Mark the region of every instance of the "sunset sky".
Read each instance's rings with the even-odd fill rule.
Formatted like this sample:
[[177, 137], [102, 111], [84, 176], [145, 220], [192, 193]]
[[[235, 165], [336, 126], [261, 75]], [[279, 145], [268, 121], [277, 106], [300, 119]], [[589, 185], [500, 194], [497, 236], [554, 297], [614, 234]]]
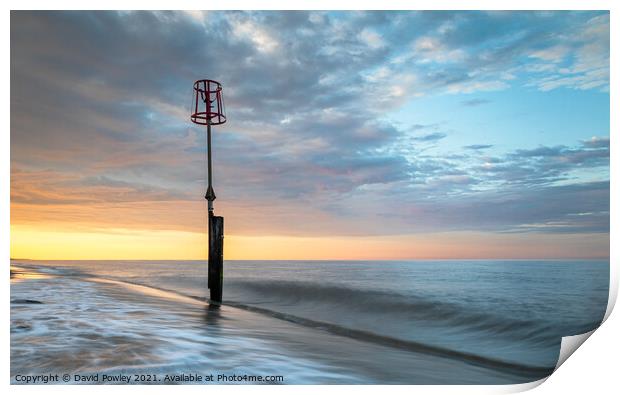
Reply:
[[225, 259], [567, 258], [606, 258], [609, 254], [609, 12], [14, 12], [11, 16], [11, 257], [39, 259], [203, 259], [207, 257], [205, 129], [189, 122], [193, 80], [209, 78], [223, 83], [228, 122], [213, 129], [215, 212], [225, 217]]

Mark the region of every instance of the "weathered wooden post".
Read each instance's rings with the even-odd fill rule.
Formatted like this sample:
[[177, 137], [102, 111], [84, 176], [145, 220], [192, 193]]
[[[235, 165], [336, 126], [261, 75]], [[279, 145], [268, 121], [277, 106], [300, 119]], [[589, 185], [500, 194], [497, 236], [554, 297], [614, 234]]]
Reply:
[[204, 79], [196, 81], [193, 88], [193, 107], [191, 117], [193, 123], [207, 126], [207, 151], [208, 185], [205, 198], [208, 202], [208, 230], [209, 244], [208, 267], [208, 287], [210, 291], [210, 300], [218, 303], [222, 301], [223, 275], [223, 240], [224, 236], [223, 217], [214, 215], [213, 202], [216, 198], [212, 184], [211, 126], [226, 123], [221, 83], [213, 80]]

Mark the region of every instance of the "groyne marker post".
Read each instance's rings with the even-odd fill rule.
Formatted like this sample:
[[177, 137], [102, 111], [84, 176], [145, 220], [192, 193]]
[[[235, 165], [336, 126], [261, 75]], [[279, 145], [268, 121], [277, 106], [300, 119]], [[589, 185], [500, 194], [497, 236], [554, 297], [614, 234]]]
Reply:
[[208, 230], [209, 244], [208, 267], [208, 287], [210, 291], [210, 300], [218, 303], [222, 301], [223, 275], [223, 252], [224, 224], [223, 217], [214, 215], [213, 202], [216, 198], [212, 183], [212, 167], [211, 130], [213, 125], [220, 125], [226, 122], [221, 84], [215, 80], [203, 79], [195, 82], [193, 88], [192, 114], [190, 118], [193, 123], [207, 126], [207, 133], [206, 137], [208, 185], [205, 198], [208, 202]]

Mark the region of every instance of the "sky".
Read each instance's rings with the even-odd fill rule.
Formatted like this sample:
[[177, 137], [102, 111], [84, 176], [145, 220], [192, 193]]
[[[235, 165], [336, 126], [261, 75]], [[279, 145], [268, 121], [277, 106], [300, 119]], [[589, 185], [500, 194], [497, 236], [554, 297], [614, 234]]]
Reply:
[[189, 122], [193, 81], [206, 78], [222, 82], [228, 123], [213, 128], [215, 213], [225, 217], [225, 259], [406, 259], [607, 258], [609, 254], [609, 73], [609, 12], [516, 12], [435, 11], [379, 12], [58, 12], [11, 11], [11, 257], [35, 259], [206, 259], [207, 251], [205, 128]]

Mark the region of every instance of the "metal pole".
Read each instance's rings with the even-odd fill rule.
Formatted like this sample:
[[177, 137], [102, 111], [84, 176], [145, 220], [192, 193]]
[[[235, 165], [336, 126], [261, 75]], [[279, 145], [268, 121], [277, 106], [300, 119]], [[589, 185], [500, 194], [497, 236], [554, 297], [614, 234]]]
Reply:
[[208, 201], [208, 210], [210, 214], [213, 212], [213, 202], [216, 198], [212, 185], [212, 165], [211, 142], [211, 121], [209, 118], [207, 121], [207, 139], [208, 173], [208, 188], [205, 197]]
[[210, 290], [210, 301], [221, 303], [222, 299], [223, 271], [223, 217], [215, 216], [213, 210], [213, 201], [216, 197], [212, 185], [212, 166], [211, 143], [211, 121], [207, 118], [207, 137], [208, 183], [208, 189], [205, 197], [208, 201], [208, 229], [209, 245], [208, 268], [208, 287]]

